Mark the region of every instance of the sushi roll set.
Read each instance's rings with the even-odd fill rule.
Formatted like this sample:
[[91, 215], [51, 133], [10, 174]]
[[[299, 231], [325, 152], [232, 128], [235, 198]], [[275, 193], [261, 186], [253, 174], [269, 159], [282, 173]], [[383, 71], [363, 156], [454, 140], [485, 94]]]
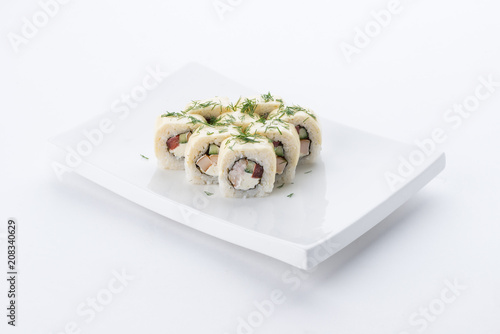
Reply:
[[217, 97], [207, 100], [192, 101], [180, 112], [171, 112], [158, 116], [155, 126], [155, 152], [159, 168], [186, 171], [186, 179], [192, 184], [218, 184], [222, 195], [226, 197], [262, 197], [271, 193], [275, 185], [279, 186], [294, 181], [296, 165], [313, 163], [317, 158], [321, 149], [321, 130], [316, 116], [312, 110], [295, 105], [286, 105], [283, 100], [268, 93], [253, 97], [243, 97], [234, 103], [224, 97]]

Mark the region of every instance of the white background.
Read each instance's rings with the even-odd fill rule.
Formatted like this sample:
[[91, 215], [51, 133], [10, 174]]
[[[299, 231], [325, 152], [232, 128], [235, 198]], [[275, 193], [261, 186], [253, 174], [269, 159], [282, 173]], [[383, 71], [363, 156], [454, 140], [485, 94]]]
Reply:
[[[500, 82], [500, 5], [495, 0], [404, 0], [389, 24], [348, 62], [340, 50], [341, 42], [353, 43], [356, 26], [362, 29], [373, 19], [369, 12], [386, 8], [389, 1], [232, 1], [234, 9], [219, 16], [211, 0], [183, 1], [76, 1], [69, 2], [16, 53], [8, 39], [8, 33], [20, 34], [24, 17], [30, 18], [41, 9], [36, 1], [4, 0], [0, 6], [1, 178], [1, 249], [4, 254], [6, 218], [16, 216], [20, 225], [20, 267], [18, 327], [12, 333], [64, 333], [66, 324], [76, 323], [81, 333], [237, 333], [238, 317], [246, 319], [256, 310], [254, 303], [268, 299], [275, 288], [281, 290], [286, 298], [254, 333], [318, 334], [335, 333], [500, 333], [500, 214], [499, 203], [500, 175], [500, 88], [455, 130], [442, 120], [447, 110], [474, 93], [479, 77], [491, 75]], [[199, 233], [156, 215], [76, 176], [58, 182], [46, 153], [47, 138], [110, 109], [112, 102], [141, 82], [148, 66], [158, 65], [171, 72], [191, 61], [199, 62], [257, 91], [271, 91], [298, 103], [313, 106], [318, 113], [330, 113], [341, 123], [409, 142], [428, 137], [434, 127], [444, 127], [449, 139], [439, 147], [447, 153], [448, 168], [419, 194], [368, 233], [320, 266], [315, 272], [297, 276], [298, 288], [282, 279], [290, 276], [290, 266]], [[106, 289], [115, 271], [123, 270], [135, 278], [90, 321], [76, 312], [78, 306]], [[447, 281], [467, 287], [450, 303], [439, 302]], [[409, 320], [430, 306], [441, 313], [417, 325]], [[6, 305], [6, 281], [1, 279], [0, 305]], [[1, 306], [1, 333], [8, 326]]]

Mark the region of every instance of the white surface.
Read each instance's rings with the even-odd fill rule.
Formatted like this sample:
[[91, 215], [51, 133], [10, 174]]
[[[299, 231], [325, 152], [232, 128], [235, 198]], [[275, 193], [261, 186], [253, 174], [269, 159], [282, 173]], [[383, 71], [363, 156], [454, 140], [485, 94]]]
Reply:
[[[2, 120], [0, 127], [2, 183], [0, 217], [16, 216], [20, 222], [20, 327], [6, 333], [58, 333], [71, 321], [77, 321], [84, 333], [136, 333], [140, 331], [190, 333], [235, 333], [238, 320], [256, 310], [252, 303], [267, 299], [275, 288], [284, 291], [287, 300], [254, 333], [324, 334], [329, 333], [418, 333], [407, 319], [440, 296], [446, 280], [457, 279], [468, 288], [431, 323], [424, 333], [500, 333], [500, 289], [499, 196], [500, 90], [487, 100], [456, 130], [442, 121], [446, 110], [474, 92], [479, 76], [494, 73], [500, 79], [499, 4], [495, 1], [404, 1], [404, 10], [348, 65], [339, 50], [339, 42], [352, 40], [355, 27], [370, 21], [370, 11], [384, 8], [388, 3], [363, 1], [328, 3], [245, 1], [220, 22], [209, 1], [172, 2], [151, 0], [140, 2], [111, 1], [70, 2], [18, 55], [13, 54], [5, 37], [9, 31], [18, 31], [24, 16], [32, 15], [39, 5], [34, 1], [3, 2], [0, 9]], [[338, 122], [410, 142], [428, 137], [433, 127], [444, 126], [449, 139], [440, 146], [448, 155], [447, 169], [418, 195], [368, 233], [300, 280], [299, 289], [281, 277], [290, 278], [290, 266], [168, 221], [89, 182], [70, 176], [61, 184], [49, 166], [44, 147], [47, 138], [110, 109], [112, 102], [141, 82], [148, 65], [174, 70], [189, 61], [198, 61], [257, 91], [270, 90], [316, 109], [327, 107]], [[124, 268], [136, 278], [89, 324], [75, 312], [78, 305], [107, 286], [114, 270]], [[0, 291], [5, 291], [5, 281], [1, 279]]]
[[[311, 269], [352, 242], [395, 210], [442, 171], [445, 165], [445, 155], [437, 151], [406, 178], [392, 187], [384, 175], [398, 166], [393, 157], [410, 154], [416, 147], [336, 124], [322, 110], [315, 110], [322, 128], [324, 147], [316, 163], [299, 166], [293, 183], [276, 189], [268, 197], [242, 199], [224, 198], [216, 185], [203, 186], [188, 184], [184, 171], [166, 171], [158, 168], [152, 147], [152, 125], [162, 110], [177, 111], [190, 100], [211, 96], [232, 96], [235, 103], [240, 96], [254, 96], [248, 89], [193, 62], [164, 80], [162, 85], [139, 109], [140, 115], [121, 125], [120, 129], [107, 134], [99, 133], [99, 125], [106, 119], [118, 124], [119, 116], [109, 114], [97, 117], [49, 140], [56, 152], [52, 157], [62, 169], [69, 165], [74, 172], [135, 203], [183, 224], [221, 239], [275, 258], [303, 269]], [[73, 166], [70, 159], [76, 159], [77, 154], [86, 155], [85, 162]], [[162, 96], [171, 96], [170, 101], [165, 104]], [[94, 144], [94, 149], [82, 149]]]

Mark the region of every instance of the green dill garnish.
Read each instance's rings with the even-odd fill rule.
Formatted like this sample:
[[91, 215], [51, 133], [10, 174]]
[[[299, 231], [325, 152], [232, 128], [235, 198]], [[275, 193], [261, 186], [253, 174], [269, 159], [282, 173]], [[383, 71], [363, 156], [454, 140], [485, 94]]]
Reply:
[[229, 105], [229, 108], [234, 111], [236, 111], [237, 108], [241, 100], [241, 97], [239, 97], [239, 98], [235, 104], [232, 103], [232, 101]]
[[141, 157], [147, 160], [149, 160], [149, 158], [141, 154], [140, 155]]
[[278, 131], [281, 134], [279, 135], [283, 135], [282, 131], [281, 130], [282, 128], [289, 129], [289, 124], [285, 122], [280, 119], [273, 119], [262, 122], [258, 122], [266, 125], [265, 128], [264, 132], [266, 133], [270, 130], [274, 129]]
[[277, 189], [281, 189], [285, 184], [284, 183], [282, 184], [281, 185], [277, 187]]
[[242, 144], [253, 143], [258, 143], [262, 140], [269, 140], [267, 141], [271, 142], [273, 141], [266, 137], [259, 134], [258, 134], [256, 130], [254, 132], [250, 132], [250, 127], [244, 130], [240, 127], [236, 127], [236, 128], [238, 132], [237, 134], [232, 135], [230, 139], [226, 141], [226, 147], [231, 141], [232, 145], [229, 147], [232, 151], [234, 146], [238, 141]]
[[226, 114], [225, 113], [224, 118], [228, 118], [229, 120], [229, 122], [234, 122], [236, 120], [234, 116], [230, 114]]
[[181, 112], [166, 112], [166, 113], [161, 115], [161, 117], [184, 117], [185, 115]]
[[207, 125], [209, 124], [205, 121], [202, 121], [195, 117], [191, 115], [187, 116], [187, 118], [191, 121], [187, 123], [191, 124], [198, 124]]
[[210, 135], [214, 134], [214, 132], [208, 132], [205, 134]]
[[235, 120], [235, 117], [229, 113], [228, 113], [220, 115], [217, 119], [216, 117], [215, 121], [211, 124], [214, 127], [226, 127], [233, 124]]
[[272, 96], [270, 92], [266, 93], [268, 94], [262, 94], [261, 96], [264, 101], [264, 102], [268, 103], [266, 102], [274, 101], [274, 97]]
[[283, 108], [284, 107], [284, 103], [282, 99], [277, 99], [274, 101], [280, 102], [280, 108]]
[[308, 174], [312, 173], [312, 170], [310, 170], [306, 172], [303, 174]]
[[272, 126], [279, 127], [285, 127], [283, 128], [289, 129], [289, 125], [291, 125], [287, 122], [286, 122], [279, 118], [273, 118], [269, 120], [266, 121]]
[[254, 133], [255, 134], [250, 134], [245, 131], [244, 132], [240, 132], [239, 134], [233, 136], [234, 138], [243, 142], [244, 143], [257, 143], [260, 141], [258, 140], [260, 136]]
[[289, 106], [281, 108], [278, 110], [278, 114], [276, 118], [280, 119], [286, 115], [287, 116], [291, 116], [295, 115], [298, 112], [303, 112], [307, 114], [309, 116], [316, 120], [317, 119], [315, 115], [309, 110], [297, 105], [292, 105], [294, 106]]
[[260, 123], [265, 124], [266, 120], [265, 118], [261, 117], [262, 118], [258, 118], [260, 119], [256, 121], [256, 123]]
[[204, 191], [207, 196], [211, 196], [215, 194], [207, 191]]
[[195, 130], [196, 131], [193, 133], [197, 134], [195, 133], [200, 133], [203, 127], [204, 129], [204, 126], [203, 125], [199, 127]]
[[279, 127], [279, 126], [268, 125], [268, 127], [267, 125], [264, 132], [266, 133], [270, 130], [275, 129], [280, 133], [281, 136], [282, 134], [282, 133]]
[[290, 198], [295, 194], [293, 193], [289, 193], [291, 194], [287, 195], [288, 198]]
[[202, 102], [198, 100], [193, 100], [191, 105], [184, 110], [184, 113], [186, 113], [193, 110], [197, 110], [206, 108], [212, 106], [212, 110], [218, 105], [220, 105], [221, 104], [211, 100], [204, 102]]
[[255, 99], [250, 99], [246, 98], [244, 102], [241, 105], [241, 109], [239, 110], [243, 113], [250, 114], [248, 115], [253, 116], [257, 106]]

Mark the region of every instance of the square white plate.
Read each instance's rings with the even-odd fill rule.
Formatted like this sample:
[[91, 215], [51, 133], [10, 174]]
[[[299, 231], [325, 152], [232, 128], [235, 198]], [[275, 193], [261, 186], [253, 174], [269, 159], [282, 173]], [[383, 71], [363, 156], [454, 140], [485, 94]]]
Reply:
[[[240, 95], [254, 95], [251, 91], [199, 65], [191, 64], [166, 78], [163, 83], [127, 114], [123, 104], [114, 110], [51, 139], [54, 160], [67, 166], [75, 157], [67, 152], [81, 152], [87, 156], [72, 171], [148, 209], [205, 233], [275, 258], [303, 269], [310, 269], [347, 245], [374, 226], [400, 206], [445, 168], [445, 155], [438, 152], [427, 158], [393, 191], [387, 183], [385, 173], [397, 171], [400, 156], [407, 157], [415, 147], [334, 123], [328, 119], [327, 111], [317, 110], [323, 130], [323, 148], [320, 161], [315, 164], [298, 167], [295, 183], [276, 190], [268, 197], [256, 199], [225, 199], [218, 193], [218, 186], [199, 186], [188, 184], [182, 171], [168, 171], [157, 169], [153, 149], [153, 125], [156, 116], [166, 111], [179, 111], [190, 99], [202, 99], [217, 95], [236, 98]], [[112, 130], [100, 137], [95, 131], [103, 121], [111, 125]], [[94, 144], [88, 138], [89, 133], [93, 134]], [[149, 160], [142, 158], [141, 154], [148, 156]], [[215, 194], [207, 197], [206, 191]]]

